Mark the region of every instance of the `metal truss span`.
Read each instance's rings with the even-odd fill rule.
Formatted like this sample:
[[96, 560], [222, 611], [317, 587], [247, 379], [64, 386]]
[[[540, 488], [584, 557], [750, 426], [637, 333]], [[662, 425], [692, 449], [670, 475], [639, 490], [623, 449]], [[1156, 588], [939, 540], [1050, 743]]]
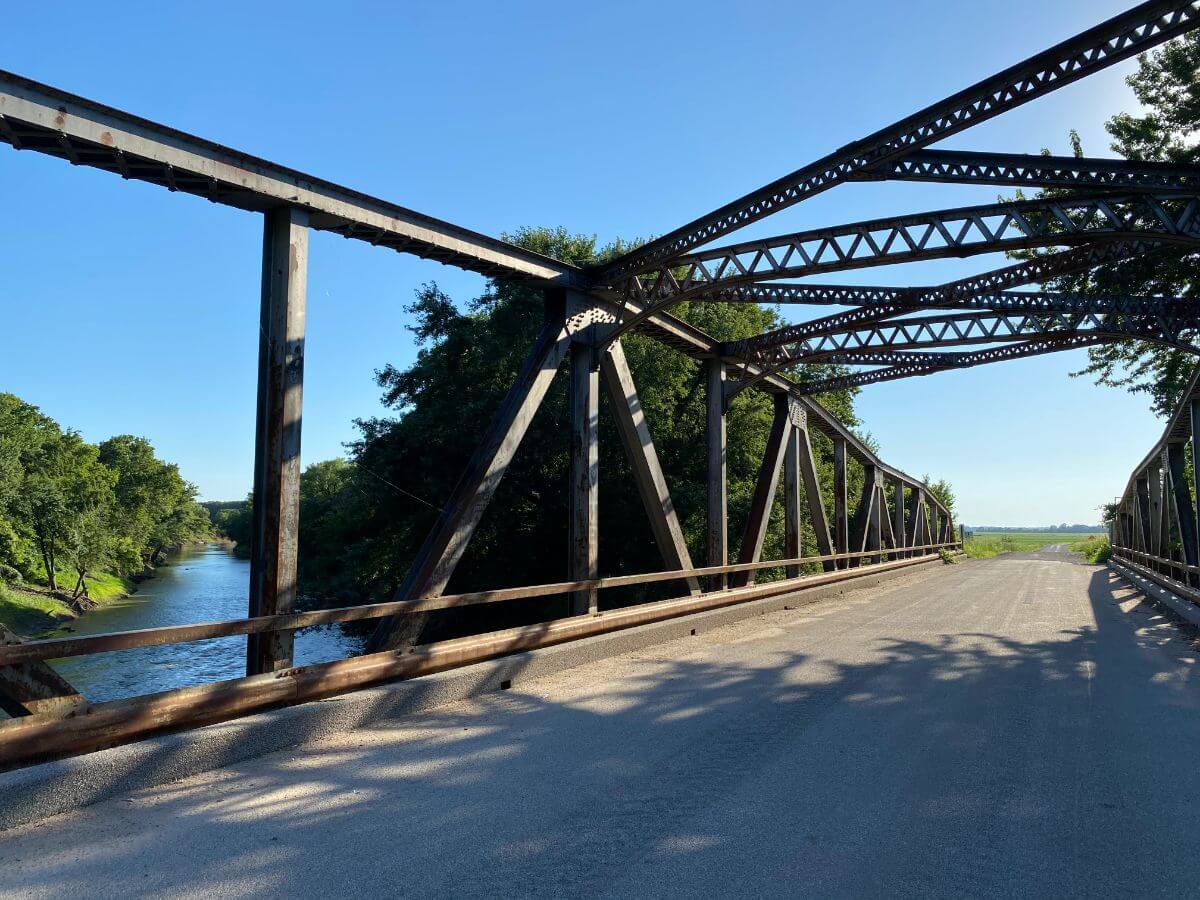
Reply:
[[1006, 154], [964, 151], [924, 150], [909, 154], [856, 179], [860, 181], [890, 180], [1028, 187], [1110, 188], [1120, 190], [1147, 190], [1155, 192], [1194, 192], [1200, 188], [1200, 167], [1168, 163], [1023, 154]]
[[1108, 342], [1108, 338], [1098, 335], [1084, 334], [1024, 342], [1002, 347], [962, 353], [936, 354], [942, 358], [935, 362], [919, 361], [877, 370], [858, 372], [836, 377], [800, 383], [799, 390], [806, 394], [818, 394], [893, 380], [928, 375], [951, 370], [1086, 347]]
[[1134, 8], [872, 134], [677, 229], [613, 262], [602, 271], [599, 280], [612, 283], [673, 259], [726, 234], [910, 153], [1142, 52], [1195, 27], [1200, 15], [1199, 0], [1142, 3]]
[[722, 247], [678, 259], [673, 267], [633, 279], [629, 290], [639, 299], [668, 304], [723, 285], [811, 275], [898, 263], [1121, 238], [1191, 244], [1200, 239], [1200, 221], [1197, 217], [1200, 194], [1186, 193], [1177, 195], [1103, 194], [1029, 200], [940, 210], [810, 230]]
[[[892, 320], [800, 342], [790, 347], [777, 348], [776, 352], [785, 357], [789, 363], [823, 361], [829, 354], [889, 349], [894, 350], [940, 347], [1042, 338], [1084, 333], [1149, 341], [1193, 352], [1198, 348], [1179, 338], [1183, 331], [1196, 328], [1195, 318], [1164, 315], [1137, 315], [1049, 312], [1019, 314], [986, 312], [967, 313]], [[773, 356], [768, 358], [772, 364], [778, 360]]]
[[1173, 243], [1200, 247], [1200, 194], [1161, 195], [1112, 193], [1000, 203], [943, 210], [810, 230], [718, 248], [682, 258], [651, 276], [634, 276], [624, 289], [625, 295], [637, 300], [643, 312], [627, 316], [612, 334], [614, 340], [650, 315], [691, 297], [717, 298], [728, 286], [892, 264], [1019, 250], [1119, 241], [1126, 247]]
[[827, 329], [821, 336], [794, 335], [789, 328], [727, 345], [729, 353], [762, 361], [773, 353], [792, 345], [790, 353], [806, 354], [871, 346], [881, 347], [922, 342], [963, 343], [987, 336], [997, 340], [1016, 336], [1027, 330], [1107, 329], [1132, 335], [1151, 334], [1173, 342], [1182, 331], [1197, 328], [1196, 305], [1186, 300], [1154, 298], [1101, 297], [1033, 293], [1005, 295], [985, 295], [977, 301], [999, 300], [994, 307], [966, 313], [885, 320], [864, 326]]

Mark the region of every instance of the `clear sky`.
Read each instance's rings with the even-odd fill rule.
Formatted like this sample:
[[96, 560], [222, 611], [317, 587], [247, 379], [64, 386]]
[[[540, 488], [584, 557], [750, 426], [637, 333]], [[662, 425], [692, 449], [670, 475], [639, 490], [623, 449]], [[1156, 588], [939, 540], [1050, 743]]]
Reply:
[[[851, 4], [802, 2], [408, 3], [133, 3], [10, 4], [0, 34], [0, 67], [493, 235], [525, 225], [561, 225], [605, 239], [659, 234], [1132, 5], [1118, 0], [867, 0]], [[251, 484], [261, 224], [259, 217], [5, 146], [0, 151], [0, 305], [0, 390], [12, 391], [93, 441], [121, 432], [145, 435], [211, 500], [241, 497]], [[1085, 359], [1077, 352], [868, 387], [858, 408], [889, 462], [913, 474], [948, 478], [958, 492], [961, 520], [974, 524], [1093, 522], [1162, 429], [1144, 399], [1068, 377]], [[419, 284], [432, 279], [461, 301], [479, 292], [479, 277], [318, 232], [311, 247], [303, 452], [305, 464], [338, 455], [354, 433], [352, 419], [381, 412], [372, 370], [412, 360], [415, 350], [403, 308]], [[1135, 65], [1128, 62], [953, 138], [942, 146], [1014, 152], [1068, 151], [1067, 129], [1078, 128], [1090, 155], [1110, 155], [1104, 119], [1135, 104], [1123, 78]], [[998, 188], [896, 184], [843, 186], [738, 234], [746, 237], [911, 211], [992, 201]], [[1002, 257], [979, 257], [849, 273], [824, 281], [912, 284], [942, 281], [1005, 264]]]

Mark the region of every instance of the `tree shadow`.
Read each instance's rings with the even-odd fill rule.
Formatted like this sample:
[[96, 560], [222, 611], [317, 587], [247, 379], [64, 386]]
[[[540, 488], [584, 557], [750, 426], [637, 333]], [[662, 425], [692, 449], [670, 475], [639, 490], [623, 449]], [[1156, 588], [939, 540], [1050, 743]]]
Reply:
[[347, 887], [362, 895], [710, 895], [719, 893], [930, 896], [1152, 894], [1187, 891], [1200, 873], [1194, 807], [1200, 780], [1192, 761], [1200, 739], [1194, 651], [1167, 619], [1136, 601], [1110, 571], [1094, 567], [1086, 577], [1087, 600], [1047, 595], [1015, 600], [1006, 627], [957, 631], [945, 611], [970, 600], [975, 582], [961, 572], [958, 594], [930, 612], [930, 628], [892, 632], [892, 606], [816, 605], [594, 664], [548, 689], [535, 684], [371, 727], [9, 833], [0, 842], [0, 892], [171, 894], [204, 889], [229, 894], [326, 895]]

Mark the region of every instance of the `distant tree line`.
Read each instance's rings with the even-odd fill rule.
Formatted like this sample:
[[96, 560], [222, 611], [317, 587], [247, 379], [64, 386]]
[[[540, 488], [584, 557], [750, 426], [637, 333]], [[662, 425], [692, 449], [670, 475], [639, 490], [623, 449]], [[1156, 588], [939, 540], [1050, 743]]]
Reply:
[[195, 500], [196, 488], [182, 478], [176, 466], [158, 459], [151, 444], [143, 438], [120, 434], [95, 446], [12, 394], [0, 393], [0, 582], [44, 584], [53, 590], [69, 589], [75, 598], [88, 595], [87, 577], [102, 573], [130, 576], [157, 564], [165, 550], [209, 534], [209, 516]]

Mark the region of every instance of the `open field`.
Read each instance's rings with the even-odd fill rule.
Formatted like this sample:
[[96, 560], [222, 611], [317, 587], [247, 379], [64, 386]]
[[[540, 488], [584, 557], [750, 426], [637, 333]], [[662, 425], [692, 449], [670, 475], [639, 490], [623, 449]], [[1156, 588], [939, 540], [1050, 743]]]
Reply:
[[1085, 552], [1085, 544], [1093, 545], [1098, 541], [1102, 541], [1106, 546], [1107, 540], [1105, 534], [1094, 534], [1063, 532], [992, 532], [976, 531], [968, 533], [964, 549], [967, 555], [977, 558], [988, 558], [1009, 552], [1032, 552], [1052, 544], [1068, 544], [1073, 551]]

